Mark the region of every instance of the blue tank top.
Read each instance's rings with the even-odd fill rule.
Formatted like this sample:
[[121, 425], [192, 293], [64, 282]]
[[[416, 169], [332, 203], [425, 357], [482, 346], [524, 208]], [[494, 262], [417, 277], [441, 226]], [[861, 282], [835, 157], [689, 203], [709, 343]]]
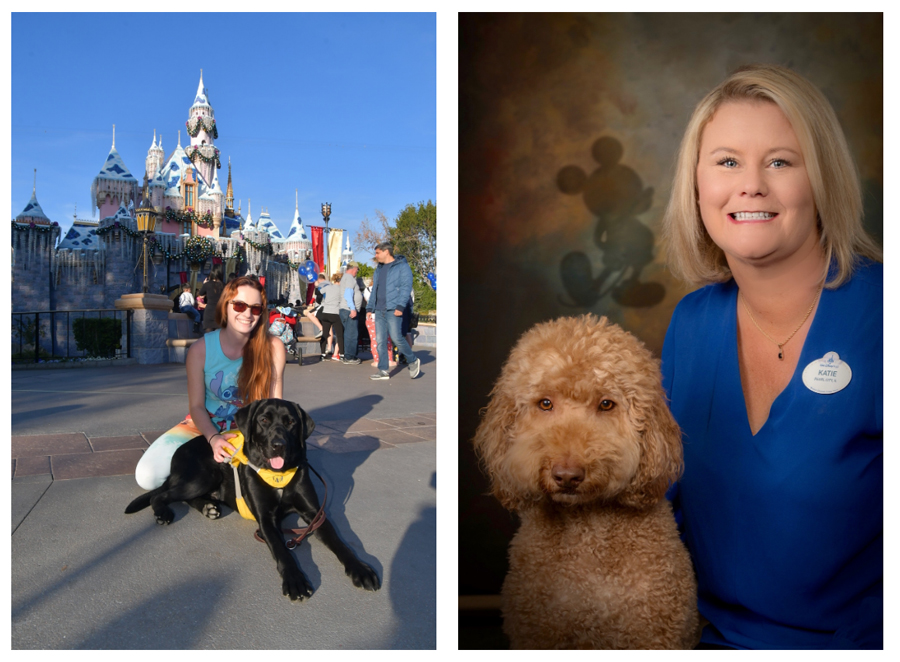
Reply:
[[206, 395], [205, 406], [211, 417], [213, 422], [220, 430], [237, 429], [233, 416], [243, 404], [238, 391], [238, 377], [242, 364], [242, 358], [232, 360], [225, 355], [221, 348], [220, 335], [221, 330], [217, 329], [205, 336], [205, 347], [204, 381], [206, 388]]

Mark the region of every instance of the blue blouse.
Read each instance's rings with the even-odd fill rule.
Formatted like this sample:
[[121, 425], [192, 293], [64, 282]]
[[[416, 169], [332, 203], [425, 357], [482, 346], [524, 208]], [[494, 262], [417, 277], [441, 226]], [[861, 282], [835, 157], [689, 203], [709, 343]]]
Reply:
[[[673, 415], [683, 430], [685, 473], [670, 492], [698, 577], [700, 613], [711, 622], [704, 630], [702, 641], [739, 648], [817, 649], [883, 648], [883, 265], [865, 261], [848, 282], [835, 290], [824, 289], [792, 380], [771, 406], [769, 418], [755, 436], [751, 434], [741, 383], [737, 346], [737, 288], [734, 281], [708, 286], [686, 296], [677, 306], [667, 332], [662, 357], [663, 380]], [[803, 368], [832, 351], [853, 370], [849, 385], [834, 394], [816, 394], [803, 383]]]

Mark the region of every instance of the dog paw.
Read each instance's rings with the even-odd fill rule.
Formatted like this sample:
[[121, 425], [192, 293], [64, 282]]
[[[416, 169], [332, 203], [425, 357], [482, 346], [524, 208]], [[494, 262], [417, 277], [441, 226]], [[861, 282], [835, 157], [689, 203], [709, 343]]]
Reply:
[[346, 568], [346, 573], [351, 579], [355, 586], [370, 591], [377, 591], [380, 587], [380, 580], [374, 569], [362, 562], [358, 562], [357, 564]]
[[211, 502], [204, 505], [202, 511], [203, 515], [210, 519], [217, 519], [221, 517], [221, 512], [219, 509], [217, 504]]
[[293, 601], [301, 601], [311, 596], [313, 592], [311, 586], [302, 573], [298, 570], [290, 570], [284, 572], [283, 579], [283, 594], [287, 596]]
[[161, 525], [167, 525], [171, 523], [174, 519], [174, 511], [167, 507], [160, 510], [155, 513], [157, 523]]

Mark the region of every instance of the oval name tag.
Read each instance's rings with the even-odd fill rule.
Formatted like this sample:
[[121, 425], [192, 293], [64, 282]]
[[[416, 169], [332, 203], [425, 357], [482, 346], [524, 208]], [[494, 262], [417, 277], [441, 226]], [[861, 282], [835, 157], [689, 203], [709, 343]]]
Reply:
[[851, 367], [845, 362], [841, 361], [839, 355], [835, 352], [828, 352], [821, 358], [814, 361], [807, 365], [802, 374], [803, 383], [813, 392], [821, 394], [832, 394], [840, 391], [848, 385], [852, 377]]

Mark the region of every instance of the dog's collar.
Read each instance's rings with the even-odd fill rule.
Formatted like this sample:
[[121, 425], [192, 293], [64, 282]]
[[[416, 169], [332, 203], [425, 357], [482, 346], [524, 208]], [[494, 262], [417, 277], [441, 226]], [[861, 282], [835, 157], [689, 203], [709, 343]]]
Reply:
[[239, 512], [245, 519], [256, 520], [246, 505], [242, 494], [237, 469], [240, 464], [244, 464], [253, 469], [265, 483], [274, 488], [282, 488], [292, 480], [298, 468], [294, 467], [283, 471], [275, 471], [270, 469], [258, 467], [251, 463], [243, 451], [244, 438], [242, 433], [236, 431], [237, 436], [229, 440], [236, 450], [229, 461], [233, 469], [235, 481], [236, 497]]
[[276, 488], [283, 487], [292, 479], [298, 467], [277, 471], [271, 469], [258, 467], [251, 462], [243, 451], [244, 437], [241, 432], [236, 432], [237, 436], [231, 439], [230, 442], [236, 448], [236, 452], [232, 456], [230, 462], [233, 467], [237, 467], [240, 464], [245, 464], [251, 468], [269, 485]]

